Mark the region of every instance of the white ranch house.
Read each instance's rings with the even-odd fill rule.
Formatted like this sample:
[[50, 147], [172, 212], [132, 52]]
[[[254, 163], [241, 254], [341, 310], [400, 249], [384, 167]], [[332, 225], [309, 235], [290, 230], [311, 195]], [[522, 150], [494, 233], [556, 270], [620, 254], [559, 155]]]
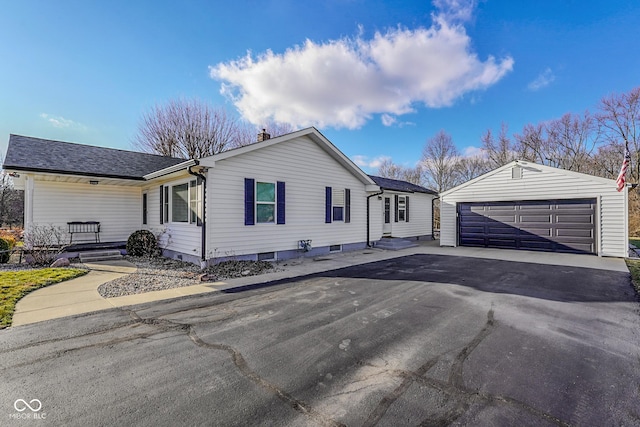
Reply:
[[[437, 194], [428, 189], [401, 181], [369, 176], [360, 169], [314, 127], [275, 138], [262, 135], [263, 141], [201, 159], [186, 160], [120, 150], [15, 135], [11, 135], [3, 169], [13, 173], [15, 185], [25, 190], [25, 226], [52, 224], [67, 229], [69, 222], [100, 223], [100, 244], [125, 242], [133, 230], [146, 229], [162, 234], [166, 256], [196, 262], [212, 262], [230, 257], [271, 260], [357, 249], [376, 244], [383, 236], [415, 239], [432, 237], [432, 202]], [[74, 233], [74, 243], [80, 239], [96, 241], [93, 233]]]

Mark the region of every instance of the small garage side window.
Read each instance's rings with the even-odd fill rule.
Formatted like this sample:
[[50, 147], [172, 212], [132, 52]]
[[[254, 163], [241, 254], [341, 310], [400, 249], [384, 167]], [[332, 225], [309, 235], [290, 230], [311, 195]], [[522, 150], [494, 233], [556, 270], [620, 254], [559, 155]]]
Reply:
[[395, 222], [409, 222], [409, 196], [395, 195]]

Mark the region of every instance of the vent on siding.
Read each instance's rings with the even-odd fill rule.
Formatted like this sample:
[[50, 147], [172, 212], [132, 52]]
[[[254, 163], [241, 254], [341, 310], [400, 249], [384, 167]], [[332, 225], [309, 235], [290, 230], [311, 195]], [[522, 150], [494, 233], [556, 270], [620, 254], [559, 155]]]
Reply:
[[512, 179], [521, 179], [523, 174], [523, 169], [519, 166], [514, 166], [511, 170], [512, 175]]
[[337, 252], [341, 252], [342, 250], [342, 245], [340, 244], [336, 244], [338, 245], [330, 245], [329, 250], [332, 253]]
[[263, 253], [258, 253], [257, 256], [257, 260], [260, 261], [275, 261], [275, 252], [265, 252]]

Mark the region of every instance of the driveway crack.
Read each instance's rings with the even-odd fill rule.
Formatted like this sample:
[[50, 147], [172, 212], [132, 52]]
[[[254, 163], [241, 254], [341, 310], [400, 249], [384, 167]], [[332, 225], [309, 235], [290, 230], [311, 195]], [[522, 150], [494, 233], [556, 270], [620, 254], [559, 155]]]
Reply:
[[311, 406], [304, 402], [295, 398], [290, 394], [263, 378], [253, 370], [250, 367], [240, 351], [226, 344], [216, 343], [210, 343], [203, 340], [197, 335], [193, 324], [189, 324], [174, 322], [169, 320], [150, 318], [141, 318], [137, 313], [130, 311], [130, 316], [135, 320], [144, 324], [156, 326], [164, 330], [180, 330], [185, 331], [190, 340], [196, 345], [200, 347], [224, 352], [228, 353], [234, 364], [241, 374], [252, 382], [273, 394], [279, 399], [284, 402], [293, 409], [301, 413], [322, 426], [333, 427], [342, 427], [345, 425], [328, 417], [312, 408]]

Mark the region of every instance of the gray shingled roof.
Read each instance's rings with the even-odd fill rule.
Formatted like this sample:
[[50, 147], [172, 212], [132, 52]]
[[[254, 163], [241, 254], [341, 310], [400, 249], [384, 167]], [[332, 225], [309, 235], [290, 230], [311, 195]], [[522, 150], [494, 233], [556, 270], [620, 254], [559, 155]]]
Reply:
[[383, 189], [388, 190], [405, 192], [422, 193], [437, 195], [437, 192], [415, 184], [410, 183], [405, 181], [381, 177], [377, 176], [369, 175], [370, 178], [379, 186]]
[[60, 173], [65, 174], [128, 179], [142, 180], [144, 175], [184, 162], [186, 160], [150, 154], [94, 146], [30, 137], [11, 134], [3, 167], [5, 169], [38, 172]]

